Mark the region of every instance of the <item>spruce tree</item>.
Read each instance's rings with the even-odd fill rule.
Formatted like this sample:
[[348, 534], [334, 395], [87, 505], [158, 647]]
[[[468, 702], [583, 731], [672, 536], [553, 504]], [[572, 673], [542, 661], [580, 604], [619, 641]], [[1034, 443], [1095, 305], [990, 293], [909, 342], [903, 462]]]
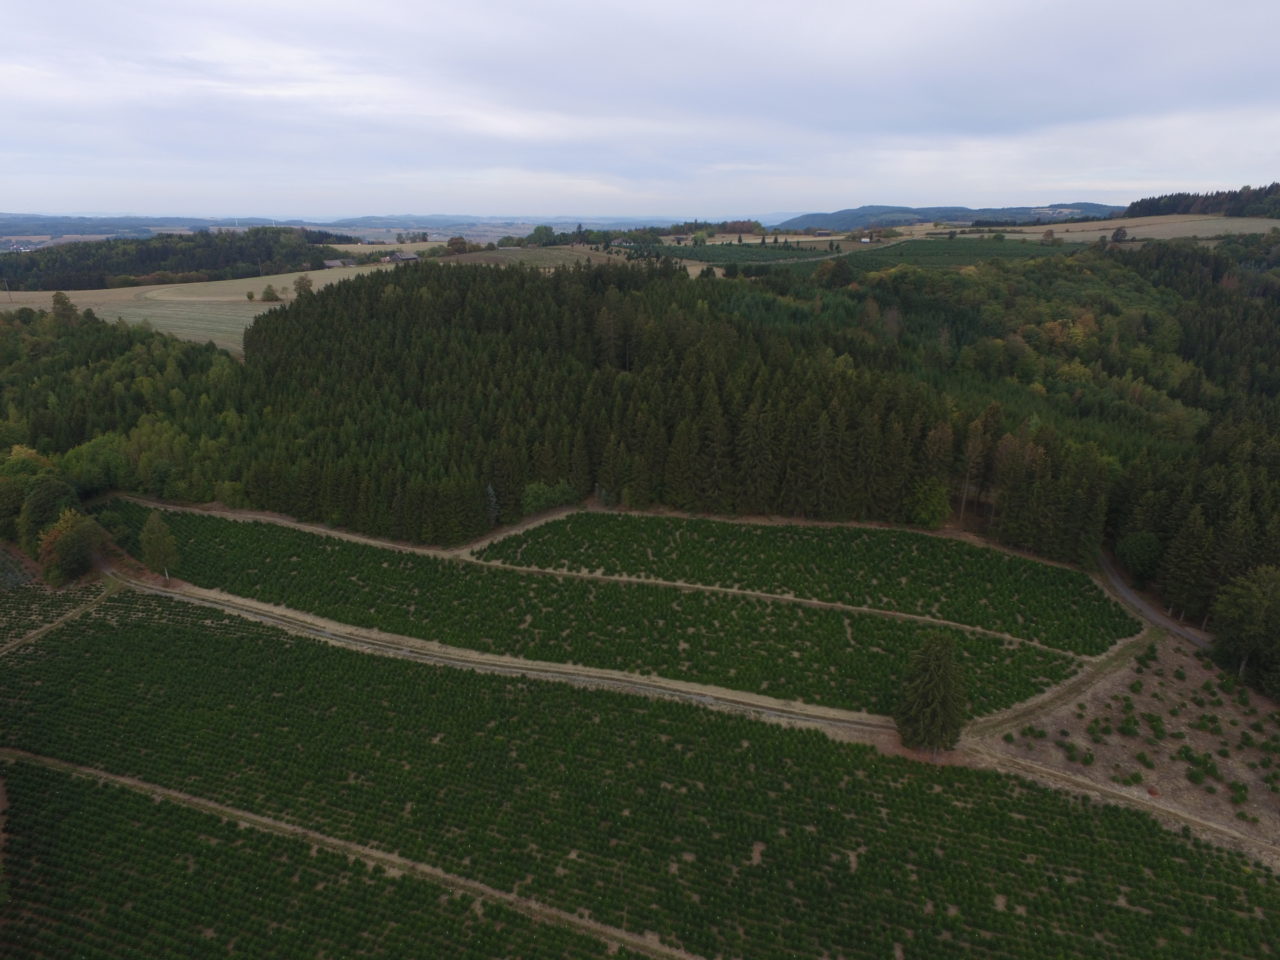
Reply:
[[928, 749], [934, 752], [953, 748], [958, 741], [965, 714], [965, 699], [962, 678], [952, 637], [940, 634], [930, 634], [913, 654], [895, 718], [903, 746], [913, 749]]

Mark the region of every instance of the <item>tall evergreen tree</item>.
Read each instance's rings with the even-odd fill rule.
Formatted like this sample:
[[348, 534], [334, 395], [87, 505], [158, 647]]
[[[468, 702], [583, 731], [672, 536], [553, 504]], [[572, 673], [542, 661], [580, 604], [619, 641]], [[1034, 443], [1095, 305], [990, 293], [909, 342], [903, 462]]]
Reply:
[[928, 749], [934, 752], [953, 748], [958, 741], [965, 717], [965, 699], [964, 686], [953, 639], [943, 634], [930, 634], [913, 654], [895, 718], [903, 746], [914, 749]]

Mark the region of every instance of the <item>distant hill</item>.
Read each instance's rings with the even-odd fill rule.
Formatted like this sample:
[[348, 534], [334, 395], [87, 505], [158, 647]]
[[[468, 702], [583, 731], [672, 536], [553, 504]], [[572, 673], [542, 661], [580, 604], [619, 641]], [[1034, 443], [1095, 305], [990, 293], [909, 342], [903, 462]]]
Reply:
[[1125, 217], [1136, 217], [1173, 214], [1219, 214], [1232, 217], [1257, 217], [1280, 218], [1280, 182], [1274, 182], [1268, 186], [1255, 188], [1246, 185], [1238, 190], [1216, 192], [1207, 194], [1176, 193], [1141, 199], [1130, 204], [1125, 213]]
[[976, 220], [1015, 223], [1041, 221], [1052, 222], [1081, 217], [1109, 217], [1119, 214], [1123, 207], [1087, 202], [1049, 204], [1042, 207], [971, 208], [956, 206], [913, 208], [898, 206], [870, 205], [828, 213], [811, 213], [798, 216], [776, 225], [783, 230], [800, 230], [812, 228], [846, 231], [870, 227], [887, 227], [939, 221], [970, 223]]

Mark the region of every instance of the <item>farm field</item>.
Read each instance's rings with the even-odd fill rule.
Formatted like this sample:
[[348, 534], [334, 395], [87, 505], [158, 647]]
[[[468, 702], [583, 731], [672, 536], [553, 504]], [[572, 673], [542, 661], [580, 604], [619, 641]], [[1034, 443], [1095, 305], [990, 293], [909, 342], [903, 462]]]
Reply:
[[[1002, 241], [984, 238], [930, 239], [911, 239], [881, 246], [872, 246], [850, 253], [845, 257], [855, 269], [864, 271], [884, 269], [902, 264], [924, 267], [962, 267], [994, 259], [1009, 260], [1065, 255], [1083, 249], [1085, 245], [1073, 243], [1049, 246], [1038, 243], [1038, 234], [1035, 242], [1011, 237]], [[796, 264], [795, 269], [811, 268], [807, 265]]]
[[[709, 244], [701, 246], [683, 245], [664, 245], [653, 248], [657, 255], [685, 260], [693, 260], [718, 264], [767, 262], [794, 260], [811, 260], [829, 255], [826, 239], [821, 245], [801, 248], [784, 246], [770, 243], [762, 244], [757, 241], [740, 244]], [[847, 249], [850, 243], [843, 240], [842, 245]]]
[[[624, 257], [591, 250], [588, 246], [558, 246], [554, 247], [504, 247], [489, 251], [481, 251], [442, 258], [434, 262], [445, 264], [525, 265], [546, 268], [584, 263], [624, 262]], [[349, 253], [368, 253], [372, 251], [389, 253], [394, 250], [418, 253], [443, 245], [445, 241], [441, 239], [418, 243], [391, 244], [373, 247], [362, 244], [336, 245], [336, 249]]]
[[[1075, 674], [1080, 662], [1071, 654], [1018, 640], [872, 614], [667, 586], [522, 572], [380, 548], [273, 525], [171, 511], [164, 516], [177, 540], [180, 559], [172, 573], [196, 585], [306, 612], [344, 623], [491, 653], [613, 669], [882, 714], [890, 712], [912, 652], [930, 631], [954, 634], [968, 677], [971, 714], [982, 715], [1013, 705]], [[122, 522], [131, 532], [120, 541], [129, 550], [149, 511], [129, 501], [115, 501], [100, 516], [110, 529]]]
[[54, 620], [100, 594], [102, 588], [97, 585], [54, 591], [33, 580], [14, 558], [0, 549], [0, 647], [22, 637], [41, 626]]
[[[1173, 214], [1163, 216], [1130, 218], [1119, 218], [1114, 220], [1054, 225], [1055, 234], [1069, 241], [1094, 242], [1101, 236], [1110, 237], [1115, 228], [1124, 227], [1132, 239], [1173, 239], [1190, 237], [1209, 238], [1227, 234], [1248, 233], [1266, 233], [1280, 228], [1280, 220], [1275, 219], [1193, 214]], [[1031, 232], [1035, 228], [1023, 228]]]
[[[704, 957], [1060, 956], [1065, 957], [1255, 957], [1280, 949], [1280, 882], [1243, 858], [1166, 830], [1141, 813], [1037, 787], [1014, 777], [886, 757], [869, 748], [675, 703], [426, 666], [351, 652], [185, 604], [124, 593], [10, 655], [0, 676], [2, 745], [106, 770], [378, 848], [635, 933], [654, 932], [667, 944]], [[200, 837], [244, 839], [216, 845], [226, 855], [261, 839], [225, 828], [177, 826], [175, 815], [138, 840], [167, 864], [161, 876], [195, 867], [181, 890], [185, 904], [191, 878], [223, 870]], [[131, 809], [127, 829], [67, 829], [90, 863], [109, 861], [148, 819]], [[264, 842], [281, 869], [254, 860], [272, 884], [286, 884], [297, 869], [361, 871], [323, 857], [297, 864], [292, 849]], [[346, 927], [346, 904], [396, 901], [366, 884], [360, 893], [337, 889], [334, 904], [333, 936]], [[6, 768], [18, 797], [31, 796], [24, 768]], [[71, 895], [50, 909], [82, 913], [86, 899]], [[82, 806], [90, 824], [103, 814], [95, 801]], [[196, 832], [186, 856], [173, 845]]]
[[[111, 321], [122, 319], [130, 323], [147, 323], [156, 329], [184, 339], [202, 343], [212, 340], [216, 345], [237, 354], [241, 353], [243, 332], [254, 317], [273, 306], [257, 299], [249, 302], [245, 292], [253, 291], [257, 297], [268, 283], [274, 286], [286, 302], [293, 294], [292, 282], [303, 273], [290, 273], [262, 277], [192, 283], [73, 291], [68, 295], [79, 309], [92, 309], [100, 319]], [[385, 263], [306, 272], [318, 289], [343, 279], [373, 270], [390, 268]], [[52, 295], [48, 292], [15, 291], [0, 300], [0, 308], [27, 306], [48, 309]]]
[[[412, 876], [397, 876], [304, 841], [246, 829], [213, 815], [21, 762], [0, 767], [8, 796], [5, 863], [10, 902], [0, 906], [0, 927], [6, 957], [120, 958], [128, 956], [210, 958], [232, 955], [258, 957], [432, 956], [480, 960], [494, 956], [604, 958], [608, 946], [583, 934], [529, 919], [497, 902], [481, 901]], [[629, 960], [634, 955], [624, 949], [611, 955]]]
[[1071, 652], [1096, 655], [1140, 629], [1137, 623], [1082, 573], [955, 540], [897, 530], [737, 523], [702, 519], [581, 512], [497, 540], [475, 552], [479, 559], [526, 567], [632, 576], [744, 589], [933, 617], [1022, 637]]

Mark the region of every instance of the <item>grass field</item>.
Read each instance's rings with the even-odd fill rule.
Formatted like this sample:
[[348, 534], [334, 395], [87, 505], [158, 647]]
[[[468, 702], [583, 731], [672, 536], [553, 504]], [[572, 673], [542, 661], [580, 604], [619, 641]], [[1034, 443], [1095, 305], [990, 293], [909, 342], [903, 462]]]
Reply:
[[[130, 323], [147, 323], [156, 329], [184, 339], [200, 342], [212, 341], [217, 345], [236, 353], [242, 349], [242, 334], [254, 317], [272, 306], [257, 299], [249, 302], [245, 293], [252, 291], [257, 298], [269, 283], [285, 298], [291, 297], [293, 281], [304, 273], [296, 272], [255, 278], [197, 283], [70, 291], [68, 295], [79, 309], [92, 309], [99, 318], [110, 321], [122, 319]], [[53, 295], [49, 292], [16, 291], [8, 295], [0, 293], [0, 309], [24, 306], [48, 309]], [[371, 270], [388, 269], [389, 265], [374, 265], [305, 272], [319, 288]]]
[[[184, 604], [124, 593], [13, 655], [0, 673], [0, 740], [4, 745], [124, 775], [387, 851], [635, 933], [705, 957], [875, 957], [1256, 958], [1280, 950], [1280, 883], [1242, 857], [1172, 834], [1144, 814], [1051, 791], [1009, 776], [885, 757], [873, 749], [671, 702], [420, 665], [347, 651]], [[209, 843], [263, 877], [266, 903], [300, 874], [311, 880], [344, 866], [324, 857], [298, 862], [295, 847], [235, 836], [163, 813], [156, 820], [121, 800], [111, 829], [103, 828], [102, 794], [75, 788], [60, 802], [56, 779], [46, 777], [60, 836], [35, 835], [51, 850], [43, 870], [72, 869], [66, 896], [54, 897], [43, 915], [73, 924], [76, 913], [95, 909], [97, 922], [145, 933], [146, 918], [102, 909], [112, 877], [161, 900], [163, 917], [189, 917], [195, 891], [230, 869], [204, 851]], [[337, 936], [347, 905], [368, 900], [373, 915], [389, 896], [366, 884], [361, 898], [313, 896], [298, 885], [298, 937], [307, 917], [324, 936]], [[23, 837], [11, 854], [29, 858], [33, 812], [25, 771], [16, 786]], [[167, 896], [148, 875], [147, 863], [171, 881]], [[138, 856], [136, 869], [112, 867]]]

